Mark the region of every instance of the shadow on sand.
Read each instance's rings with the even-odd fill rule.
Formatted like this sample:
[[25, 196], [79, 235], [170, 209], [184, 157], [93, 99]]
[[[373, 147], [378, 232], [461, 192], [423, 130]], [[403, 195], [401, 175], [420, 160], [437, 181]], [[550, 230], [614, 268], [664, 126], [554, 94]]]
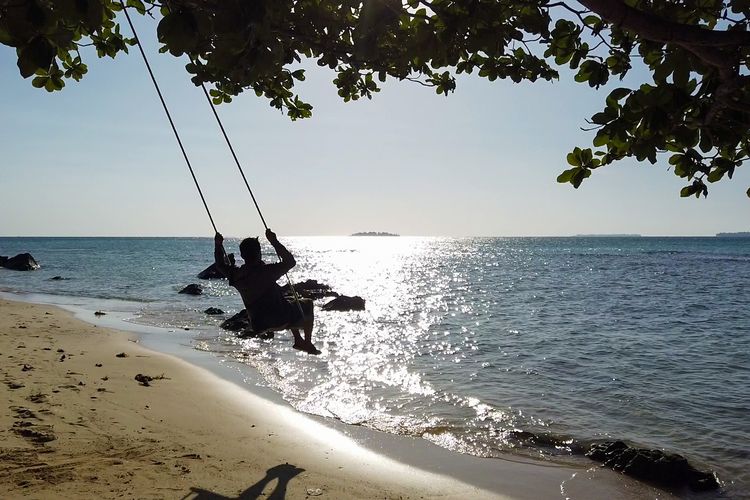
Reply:
[[241, 493], [236, 497], [229, 497], [200, 488], [192, 487], [190, 493], [186, 495], [183, 499], [198, 500], [254, 500], [260, 498], [266, 486], [274, 480], [278, 481], [273, 491], [264, 498], [271, 500], [283, 500], [286, 496], [287, 486], [291, 479], [305, 470], [290, 464], [281, 464], [268, 469], [264, 477]]

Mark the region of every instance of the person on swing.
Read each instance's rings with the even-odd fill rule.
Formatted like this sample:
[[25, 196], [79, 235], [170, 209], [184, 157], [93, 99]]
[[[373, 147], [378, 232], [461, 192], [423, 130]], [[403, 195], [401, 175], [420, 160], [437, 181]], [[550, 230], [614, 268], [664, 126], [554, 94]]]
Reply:
[[[279, 241], [275, 233], [268, 228], [265, 234], [269, 242], [275, 249], [280, 258], [280, 262], [268, 265], [262, 261], [260, 244], [257, 238], [246, 238], [240, 244], [240, 253], [246, 264], [239, 267], [231, 264], [227, 258], [223, 245], [223, 236], [217, 232], [215, 236], [215, 246], [214, 255], [217, 268], [239, 292], [247, 311], [253, 331], [259, 333], [264, 331], [290, 329], [294, 337], [294, 348], [312, 354], [321, 354], [311, 341], [313, 325], [313, 303], [310, 299], [290, 300], [285, 297], [276, 281], [297, 264], [293, 256]], [[300, 329], [304, 330], [304, 339], [300, 334]]]

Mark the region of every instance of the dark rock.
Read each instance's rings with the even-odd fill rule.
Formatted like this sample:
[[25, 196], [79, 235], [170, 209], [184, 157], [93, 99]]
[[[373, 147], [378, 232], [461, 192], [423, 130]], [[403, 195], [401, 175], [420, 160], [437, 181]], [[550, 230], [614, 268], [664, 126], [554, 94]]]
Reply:
[[214, 307], [208, 307], [204, 312], [205, 314], [210, 315], [220, 315], [225, 314], [224, 311], [218, 308]]
[[202, 295], [203, 291], [202, 287], [200, 285], [196, 284], [189, 284], [178, 293], [182, 294], [197, 295]]
[[39, 269], [40, 265], [35, 260], [31, 254], [27, 253], [23, 253], [10, 258], [6, 257], [0, 257], [0, 266], [8, 269], [20, 271], [29, 271]]
[[691, 468], [689, 471], [689, 479], [688, 485], [691, 490], [699, 492], [715, 490], [720, 486], [716, 477], [713, 473], [705, 472]]
[[631, 447], [620, 441], [593, 444], [586, 454], [589, 458], [601, 462], [606, 466], [636, 478], [648, 481], [661, 486], [670, 487], [682, 487], [687, 486], [696, 491], [704, 491], [716, 489], [720, 486], [714, 474], [697, 470], [681, 455], [655, 450]]
[[97, 311], [93, 314], [98, 317], [101, 316], [106, 315], [106, 313], [102, 311]]
[[522, 430], [514, 430], [509, 432], [509, 437], [517, 441], [524, 446], [544, 447], [553, 450], [567, 450], [567, 452], [574, 455], [583, 454], [583, 448], [582, 444], [565, 436], [561, 436], [550, 433], [534, 433]]
[[365, 309], [365, 300], [358, 296], [350, 297], [342, 295], [323, 305], [321, 309], [325, 311], [350, 311], [354, 310], [357, 311]]
[[628, 447], [623, 441], [616, 441], [614, 442], [605, 442], [592, 445], [590, 449], [586, 454], [586, 456], [596, 461], [602, 462], [606, 462], [609, 457], [620, 452], [622, 450]]
[[[204, 270], [196, 276], [200, 279], [224, 279], [225, 277], [218, 269], [215, 263], [209, 266]], [[235, 263], [235, 258], [233, 253], [226, 255], [233, 266]]]
[[510, 434], [513, 438], [521, 442], [534, 440], [537, 436], [535, 434], [527, 431], [517, 430], [513, 430]]
[[245, 308], [231, 317], [222, 322], [219, 326], [223, 329], [235, 332], [240, 331], [251, 328], [250, 321]]
[[[338, 297], [339, 294], [333, 291], [329, 285], [320, 283], [315, 280], [307, 280], [300, 283], [294, 284], [294, 289], [300, 297], [314, 300], [326, 297]], [[287, 296], [293, 297], [293, 293], [288, 284], [282, 287], [282, 293]]]
[[245, 338], [251, 338], [270, 339], [274, 338], [274, 332], [270, 331], [266, 332], [256, 332], [252, 330], [252, 326], [245, 308], [220, 324], [221, 328], [229, 331], [238, 332], [239, 336]]
[[64, 280], [66, 279], [61, 276], [55, 276], [51, 278], [48, 279], [51, 281], [55, 281]]

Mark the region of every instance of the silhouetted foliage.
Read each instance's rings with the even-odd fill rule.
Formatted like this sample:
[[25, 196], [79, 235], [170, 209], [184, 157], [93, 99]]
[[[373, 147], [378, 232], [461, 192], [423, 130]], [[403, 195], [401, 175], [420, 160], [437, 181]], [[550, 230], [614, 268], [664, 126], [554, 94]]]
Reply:
[[[557, 66], [572, 68], [575, 80], [596, 89], [613, 78], [622, 79], [637, 64], [645, 66], [651, 78], [635, 86], [616, 88], [609, 93], [602, 110], [590, 118], [594, 148], [576, 148], [566, 157], [571, 167], [557, 178], [577, 188], [596, 169], [627, 157], [656, 163], [659, 154], [666, 154], [674, 173], [688, 182], [680, 196], [707, 195], [707, 184], [729, 177], [750, 157], [748, 138], [750, 116], [748, 0], [599, 0], [559, 1], [537, 0], [237, 0], [177, 0], [166, 2], [127, 0], [127, 9], [159, 17], [158, 34], [162, 52], [191, 56], [186, 68], [195, 84], [208, 83], [215, 103], [229, 102], [243, 90], [251, 90], [294, 119], [310, 117], [313, 109], [294, 92], [295, 83], [306, 78], [298, 63], [306, 57], [335, 71], [334, 83], [344, 101], [371, 98], [387, 78], [415, 81], [445, 95], [455, 90], [457, 74], [474, 74], [490, 80], [509, 79], [515, 82], [558, 79]], [[126, 52], [133, 41], [121, 33], [116, 14], [122, 6], [111, 0], [0, 0], [0, 43], [17, 48], [19, 72], [35, 86], [51, 91], [63, 89], [66, 79], [80, 80], [87, 70], [78, 49], [90, 43], [100, 57]]]

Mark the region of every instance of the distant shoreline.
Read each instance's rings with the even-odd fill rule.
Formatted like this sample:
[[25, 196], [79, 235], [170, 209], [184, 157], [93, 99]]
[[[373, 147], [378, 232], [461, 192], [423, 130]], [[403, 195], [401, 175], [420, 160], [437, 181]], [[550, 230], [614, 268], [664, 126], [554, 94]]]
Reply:
[[384, 232], [357, 232], [350, 235], [351, 236], [385, 236], [396, 237], [401, 235], [399, 235], [394, 233]]
[[573, 237], [580, 238], [609, 238], [613, 237], [622, 238], [639, 238], [643, 236], [640, 234], [622, 234], [614, 233], [612, 234], [577, 234]]
[[750, 232], [724, 232], [720, 233], [716, 233], [715, 237], [720, 238], [750, 238]]

